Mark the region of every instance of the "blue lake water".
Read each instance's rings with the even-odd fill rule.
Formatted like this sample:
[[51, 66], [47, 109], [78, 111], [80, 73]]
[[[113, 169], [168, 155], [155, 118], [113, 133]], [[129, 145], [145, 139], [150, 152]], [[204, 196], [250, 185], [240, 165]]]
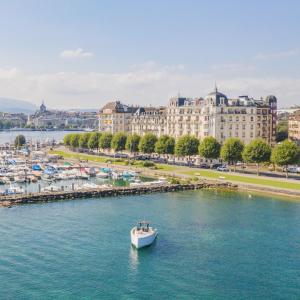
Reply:
[[[250, 199], [246, 194], [226, 192], [200, 191], [185, 192], [99, 199], [90, 199], [20, 206], [9, 209], [0, 208], [0, 287], [1, 299], [300, 299], [300, 202], [284, 201], [269, 197], [254, 196]], [[129, 231], [139, 218], [147, 218], [160, 231], [157, 240], [151, 247], [137, 251], [131, 247]]]
[[6, 143], [10, 143], [14, 142], [15, 137], [20, 134], [24, 135], [27, 141], [29, 142], [33, 142], [33, 143], [37, 141], [40, 142], [44, 142], [48, 140], [50, 141], [54, 140], [59, 142], [63, 140], [64, 135], [70, 133], [76, 133], [78, 132], [66, 131], [0, 131], [0, 145], [2, 145]]

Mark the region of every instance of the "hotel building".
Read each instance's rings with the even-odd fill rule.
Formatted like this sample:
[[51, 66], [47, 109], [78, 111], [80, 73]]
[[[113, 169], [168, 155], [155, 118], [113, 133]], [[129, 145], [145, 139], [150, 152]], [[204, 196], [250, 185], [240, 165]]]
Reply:
[[[99, 120], [109, 120], [109, 124], [112, 124], [112, 119], [117, 120], [124, 120], [116, 127], [102, 126], [100, 130], [108, 130], [112, 132], [122, 131], [135, 133], [142, 135], [147, 132], [151, 132], [159, 136], [163, 134], [167, 134], [176, 138], [186, 134], [194, 135], [201, 140], [205, 137], [212, 136], [222, 143], [228, 138], [233, 137], [240, 138], [244, 143], [248, 143], [255, 138], [262, 138], [272, 145], [275, 143], [276, 131], [277, 101], [276, 96], [269, 96], [264, 99], [256, 100], [247, 96], [241, 96], [235, 99], [228, 99], [227, 96], [219, 92], [216, 88], [213, 92], [208, 94], [205, 98], [198, 98], [194, 99], [181, 97], [170, 98], [167, 108], [142, 107], [134, 111], [127, 106], [126, 116], [123, 110], [115, 114], [109, 113], [108, 115], [105, 113], [107, 105], [111, 106], [111, 104], [106, 104], [100, 112]], [[116, 114], [121, 114], [118, 118]], [[126, 119], [126, 127], [124, 123]]]

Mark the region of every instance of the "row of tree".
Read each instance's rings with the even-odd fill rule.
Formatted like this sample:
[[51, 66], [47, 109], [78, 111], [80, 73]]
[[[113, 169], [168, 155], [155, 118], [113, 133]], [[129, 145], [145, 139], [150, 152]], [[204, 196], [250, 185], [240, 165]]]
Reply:
[[137, 153], [139, 152], [149, 154], [154, 153], [175, 155], [179, 157], [187, 157], [190, 161], [190, 157], [198, 154], [206, 159], [221, 159], [236, 168], [237, 162], [257, 163], [257, 173], [259, 173], [259, 167], [261, 163], [273, 163], [279, 166], [286, 166], [298, 163], [300, 158], [300, 150], [293, 141], [285, 140], [278, 144], [272, 149], [270, 145], [262, 139], [255, 139], [246, 145], [238, 138], [228, 138], [222, 146], [214, 137], [206, 137], [201, 142], [195, 137], [188, 135], [184, 135], [176, 140], [172, 137], [165, 135], [158, 138], [153, 134], [147, 133], [142, 137], [136, 134], [128, 135], [122, 132], [119, 132], [113, 135], [107, 132], [80, 133], [67, 134], [64, 138], [64, 144], [76, 148], [80, 148], [99, 149], [108, 150], [112, 149], [116, 152], [126, 150], [132, 153]]

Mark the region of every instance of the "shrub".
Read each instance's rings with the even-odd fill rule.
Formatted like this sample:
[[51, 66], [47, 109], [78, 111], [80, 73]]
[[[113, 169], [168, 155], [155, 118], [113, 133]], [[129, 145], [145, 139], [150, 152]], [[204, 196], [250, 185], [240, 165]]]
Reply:
[[142, 167], [155, 167], [156, 166], [154, 162], [150, 161], [144, 161], [142, 165], [144, 166]]

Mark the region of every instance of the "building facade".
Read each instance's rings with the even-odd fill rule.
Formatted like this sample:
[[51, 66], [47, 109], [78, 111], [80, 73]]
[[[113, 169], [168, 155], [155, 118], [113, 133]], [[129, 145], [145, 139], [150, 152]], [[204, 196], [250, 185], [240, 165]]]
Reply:
[[25, 126], [27, 122], [27, 116], [23, 113], [10, 113], [0, 112], [0, 129], [20, 128], [26, 127]]
[[57, 128], [62, 129], [67, 128], [98, 129], [98, 116], [97, 112], [66, 111], [54, 110], [47, 110], [47, 109], [43, 102], [38, 111], [37, 110], [34, 114], [29, 116], [27, 124], [36, 128]]
[[110, 133], [123, 132], [131, 132], [131, 123], [133, 115], [138, 109], [137, 107], [129, 106], [123, 104], [119, 101], [115, 101], [113, 102], [108, 102], [99, 112], [99, 131], [112, 132]]
[[295, 142], [296, 142], [297, 145], [300, 146], [300, 110], [299, 110], [297, 111], [296, 111], [292, 114], [289, 116], [288, 123], [288, 133], [289, 139], [290, 139]]
[[156, 108], [152, 107], [141, 107], [132, 115], [131, 122], [131, 132], [142, 136], [146, 133], [152, 133], [159, 137], [164, 134], [165, 134], [166, 130], [166, 107], [160, 107]]
[[171, 98], [166, 108], [141, 107], [134, 110], [133, 109], [118, 102], [111, 102], [104, 106], [100, 113], [101, 127], [98, 128], [102, 131], [109, 131], [113, 133], [121, 131], [142, 135], [150, 131], [158, 136], [165, 134], [172, 136], [176, 138], [187, 134], [195, 136], [201, 140], [208, 136], [212, 136], [222, 143], [228, 138], [233, 137], [239, 138], [246, 144], [255, 138], [262, 138], [272, 145], [275, 143], [276, 133], [277, 101], [276, 96], [269, 96], [264, 99], [257, 100], [246, 96], [241, 96], [235, 99], [230, 99], [216, 88], [213, 92], [208, 94], [205, 98], [191, 98], [179, 97]]

